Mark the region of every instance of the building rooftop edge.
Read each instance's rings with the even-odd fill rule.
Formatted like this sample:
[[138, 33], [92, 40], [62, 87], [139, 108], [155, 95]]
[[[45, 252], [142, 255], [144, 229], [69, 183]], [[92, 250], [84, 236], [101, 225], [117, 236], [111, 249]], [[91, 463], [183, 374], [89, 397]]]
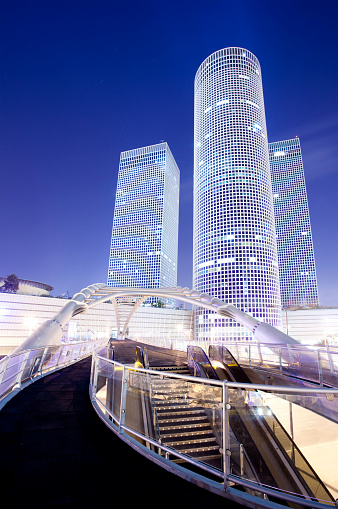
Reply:
[[283, 143], [291, 141], [298, 141], [300, 145], [300, 140], [298, 136], [293, 137], [295, 138], [290, 138], [282, 140], [274, 141], [270, 142], [269, 140], [268, 145], [279, 144], [279, 143]]
[[150, 152], [152, 151], [148, 149], [150, 149], [160, 147], [166, 148], [168, 147], [169, 149], [169, 146], [167, 142], [164, 141], [159, 143], [136, 148], [127, 150], [125, 151], [121, 151], [121, 158], [127, 154], [136, 153], [139, 151]]
[[245, 52], [250, 55], [255, 62], [259, 67], [260, 69], [260, 63], [256, 55], [249, 50], [248, 49], [237, 46], [232, 46], [228, 47], [222, 48], [212, 53], [202, 61], [196, 72], [195, 78], [195, 80], [202, 68], [209, 62], [213, 60], [214, 60], [216, 55], [228, 50], [237, 49], [242, 51]]

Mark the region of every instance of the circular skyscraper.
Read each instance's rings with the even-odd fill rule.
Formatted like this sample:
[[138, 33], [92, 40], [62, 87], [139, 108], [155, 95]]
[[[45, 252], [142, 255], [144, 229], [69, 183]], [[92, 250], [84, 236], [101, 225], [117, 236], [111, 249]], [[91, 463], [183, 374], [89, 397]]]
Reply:
[[[260, 65], [255, 55], [244, 49], [235, 47], [220, 50], [209, 56], [198, 69], [195, 79], [194, 234], [194, 249], [193, 288], [232, 304], [255, 317], [276, 327], [280, 327], [280, 297], [276, 238], [266, 125]], [[199, 309], [196, 314], [196, 338], [237, 339], [248, 337], [248, 333], [229, 319], [223, 319]]]

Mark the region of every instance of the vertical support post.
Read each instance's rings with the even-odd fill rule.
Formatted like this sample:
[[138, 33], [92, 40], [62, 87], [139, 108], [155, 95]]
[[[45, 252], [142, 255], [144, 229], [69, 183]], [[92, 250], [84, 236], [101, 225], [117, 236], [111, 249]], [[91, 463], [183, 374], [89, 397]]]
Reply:
[[294, 359], [293, 352], [292, 352], [290, 344], [287, 344], [288, 351], [289, 357], [289, 362], [290, 364], [294, 364]]
[[94, 374], [95, 364], [95, 360], [96, 358], [94, 353], [92, 354], [91, 365], [91, 380], [90, 380], [93, 387]]
[[261, 345], [259, 342], [257, 345], [258, 349], [259, 359], [260, 364], [263, 364], [263, 361], [261, 349]]
[[50, 347], [45, 347], [44, 351], [42, 355], [40, 363], [40, 367], [39, 372], [40, 370], [40, 375], [42, 375], [43, 364], [48, 352], [49, 348]]
[[19, 389], [21, 387], [22, 377], [27, 361], [29, 357], [30, 351], [27, 351], [24, 357], [24, 359], [21, 364], [20, 369], [19, 375], [16, 383], [19, 385]]
[[243, 444], [240, 444], [240, 475], [243, 476], [244, 474], [244, 451]]
[[92, 399], [95, 399], [96, 397], [97, 388], [98, 376], [98, 358], [93, 356], [92, 361], [92, 371], [93, 375], [92, 384]]
[[319, 382], [322, 387], [323, 384], [322, 368], [320, 354], [320, 350], [317, 350], [318, 366]]
[[292, 440], [291, 447], [291, 457], [293, 462], [295, 462], [294, 445], [294, 437], [293, 420], [292, 407], [292, 403], [293, 402], [289, 401], [289, 408], [290, 426], [290, 435]]
[[229, 423], [229, 411], [231, 407], [229, 403], [228, 394], [228, 385], [223, 381], [223, 406], [222, 410], [223, 424], [223, 462], [224, 484], [224, 490], [228, 491], [230, 487], [230, 484], [228, 480], [228, 476], [230, 472], [230, 455], [231, 455], [229, 438], [230, 434]]
[[71, 348], [71, 350], [70, 354], [69, 363], [71, 362], [73, 353], [74, 353], [75, 345], [74, 343], [72, 350]]
[[249, 345], [249, 366], [251, 369], [251, 346], [249, 343], [248, 347]]
[[[109, 368], [107, 378], [107, 393], [106, 404], [110, 412], [113, 414], [114, 382], [114, 375], [115, 370], [114, 368], [115, 366], [113, 362], [109, 362], [108, 364]], [[110, 342], [107, 350], [108, 358], [108, 359], [112, 361], [114, 361], [115, 355], [115, 347], [111, 345], [111, 343]]]
[[280, 374], [282, 374], [282, 351], [280, 346], [279, 351], [279, 362]]
[[329, 348], [329, 345], [326, 345], [326, 347], [328, 358], [330, 368], [330, 372], [333, 373], [334, 373], [334, 366], [332, 357], [332, 353]]
[[8, 355], [5, 361], [1, 364], [1, 368], [2, 370], [0, 374], [0, 383], [1, 385], [5, 372], [6, 372], [10, 357]]
[[123, 432], [122, 428], [125, 424], [126, 405], [127, 393], [128, 385], [129, 371], [126, 366], [123, 366], [122, 382], [121, 393], [120, 416], [119, 423], [119, 433]]
[[55, 366], [55, 367], [59, 366], [59, 362], [62, 354], [63, 352], [64, 346], [61, 346], [59, 352], [59, 354], [57, 362]]

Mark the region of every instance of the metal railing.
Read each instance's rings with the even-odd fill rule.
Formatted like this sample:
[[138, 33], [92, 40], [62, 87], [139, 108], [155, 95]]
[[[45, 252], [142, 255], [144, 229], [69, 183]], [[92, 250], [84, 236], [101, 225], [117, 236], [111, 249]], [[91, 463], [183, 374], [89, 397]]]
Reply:
[[[314, 508], [335, 507], [334, 497], [320, 498], [315, 492], [312, 497], [302, 490], [291, 492], [281, 488], [272, 483], [256, 481], [249, 464], [243, 445], [232, 435], [230, 424], [230, 415], [240, 399], [242, 407], [250, 406], [250, 413], [265, 414], [269, 411], [264, 397], [286, 399], [298, 403], [302, 399], [302, 406], [309, 408], [313, 398], [320, 399], [333, 398], [338, 404], [338, 389], [284, 387], [273, 385], [262, 385], [231, 382], [200, 378], [136, 367], [135, 365], [125, 365], [101, 355], [96, 351], [93, 355], [90, 391], [92, 403], [100, 418], [126, 441], [158, 463], [168, 457], [173, 458], [193, 467], [189, 472], [190, 477], [194, 478], [194, 468], [203, 473], [205, 484], [212, 483], [215, 491], [215, 478], [219, 479], [218, 488], [219, 492], [243, 502], [249, 495], [258, 506], [263, 502], [261, 497], [277, 499], [301, 506]], [[204, 459], [200, 461], [192, 454], [180, 452], [178, 447], [164, 445], [143, 421], [142, 412], [142, 398], [151, 400], [151, 384], [164, 378], [176, 388], [182, 383], [182, 391], [170, 391], [164, 397], [167, 402], [172, 398], [177, 402], [178, 394], [182, 393], [190, 408], [204, 408], [207, 416], [217, 409], [217, 415], [220, 440], [219, 452], [221, 456], [221, 460], [216, 467], [212, 460]], [[336, 465], [335, 451], [332, 451], [332, 458], [328, 457], [324, 460], [329, 464]], [[240, 464], [240, 468], [234, 468], [232, 457]], [[181, 469], [171, 460], [172, 470]], [[269, 500], [264, 500], [264, 506], [269, 506]], [[241, 491], [235, 486], [245, 488], [246, 492]], [[297, 424], [293, 422], [293, 434]], [[249, 395], [243, 398], [243, 392]]]
[[234, 342], [207, 340], [191, 341], [142, 338], [142, 342], [176, 350], [186, 351], [187, 345], [201, 346], [207, 352], [210, 345], [223, 345], [233, 354], [239, 364], [250, 367], [264, 369], [283, 375], [298, 377], [324, 385], [334, 385], [338, 383], [338, 346], [324, 345], [319, 346], [298, 344], [275, 344], [238, 341]]
[[107, 340], [102, 340], [92, 341], [94, 342], [84, 342], [68, 343], [55, 346], [49, 346], [27, 350], [21, 352], [16, 354], [6, 356], [0, 360], [0, 409], [19, 391], [38, 379], [43, 376], [80, 360], [88, 356], [97, 348], [106, 344]]

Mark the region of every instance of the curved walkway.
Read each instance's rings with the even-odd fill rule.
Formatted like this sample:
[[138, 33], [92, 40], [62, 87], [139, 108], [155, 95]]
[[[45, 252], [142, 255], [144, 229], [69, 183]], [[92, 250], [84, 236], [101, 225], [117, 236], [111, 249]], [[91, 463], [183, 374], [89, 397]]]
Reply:
[[25, 389], [11, 400], [0, 412], [0, 473], [2, 497], [10, 507], [35, 508], [104, 509], [106, 504], [127, 507], [143, 505], [149, 507], [202, 508], [223, 508], [242, 507], [206, 491], [164, 470], [139, 454], [121, 440], [103, 424], [93, 409], [88, 394], [91, 357], [39, 380]]

